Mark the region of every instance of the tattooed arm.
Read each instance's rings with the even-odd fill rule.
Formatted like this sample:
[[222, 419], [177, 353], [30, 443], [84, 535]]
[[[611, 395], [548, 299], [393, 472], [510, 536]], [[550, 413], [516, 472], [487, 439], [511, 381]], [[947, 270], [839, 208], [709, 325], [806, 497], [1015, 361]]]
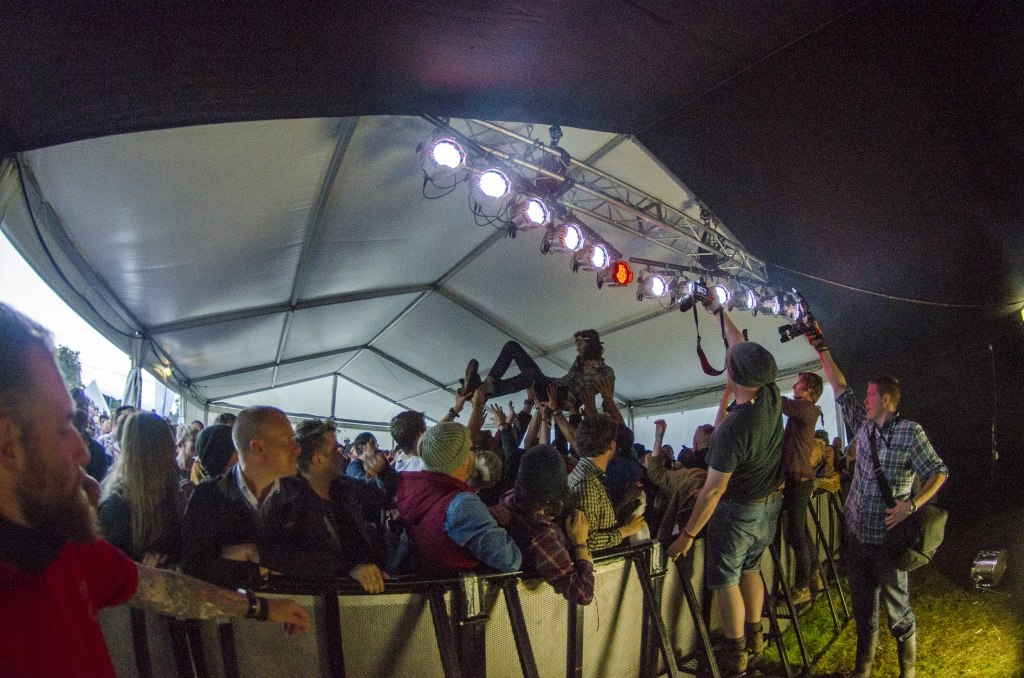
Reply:
[[[183, 619], [208, 619], [222, 617], [243, 618], [248, 610], [248, 600], [246, 596], [179, 573], [137, 565], [138, 575], [138, 585], [134, 596], [127, 604], [157, 613]], [[292, 599], [274, 599], [267, 601], [269, 620], [282, 624], [286, 633], [297, 636], [309, 628], [308, 613]]]

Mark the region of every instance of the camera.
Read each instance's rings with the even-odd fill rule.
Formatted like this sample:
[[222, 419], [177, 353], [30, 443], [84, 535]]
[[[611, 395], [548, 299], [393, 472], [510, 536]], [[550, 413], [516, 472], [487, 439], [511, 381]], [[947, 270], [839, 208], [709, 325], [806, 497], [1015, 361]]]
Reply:
[[697, 302], [704, 304], [710, 303], [713, 298], [711, 293], [704, 280], [692, 281], [686, 285], [685, 292], [679, 301], [679, 310], [684, 313], [689, 311]]
[[784, 314], [792, 319], [793, 323], [778, 328], [780, 336], [780, 342], [785, 343], [798, 336], [805, 336], [810, 338], [821, 337], [820, 328], [813, 315], [809, 306], [803, 298], [795, 292], [784, 295], [782, 302]]

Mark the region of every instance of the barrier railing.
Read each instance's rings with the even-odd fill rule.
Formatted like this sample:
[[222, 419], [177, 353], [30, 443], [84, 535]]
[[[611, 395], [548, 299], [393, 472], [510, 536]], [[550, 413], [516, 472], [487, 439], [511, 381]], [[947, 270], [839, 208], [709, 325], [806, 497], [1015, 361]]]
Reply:
[[[390, 579], [383, 594], [367, 595], [353, 582], [340, 582], [324, 588], [278, 578], [260, 595], [294, 598], [310, 612], [312, 630], [299, 638], [285, 638], [277, 625], [243, 619], [200, 622], [174, 620], [121, 607], [101, 612], [101, 619], [117, 674], [127, 678], [177, 676], [224, 678], [263, 676], [443, 676], [447, 678], [544, 677], [638, 676], [696, 674], [701, 663], [711, 676], [718, 676], [709, 638], [720, 623], [704, 589], [703, 540], [698, 540], [687, 560], [667, 563], [660, 544], [650, 542], [601, 554], [595, 561], [595, 596], [590, 606], [572, 605], [543, 581], [516, 574], [472, 574], [450, 579]], [[792, 582], [791, 559], [783, 542], [776, 559], [765, 553], [762, 569], [769, 592], [767, 605], [774, 605], [776, 572]], [[836, 524], [828, 510], [818, 513], [821, 542], [834, 538]]]

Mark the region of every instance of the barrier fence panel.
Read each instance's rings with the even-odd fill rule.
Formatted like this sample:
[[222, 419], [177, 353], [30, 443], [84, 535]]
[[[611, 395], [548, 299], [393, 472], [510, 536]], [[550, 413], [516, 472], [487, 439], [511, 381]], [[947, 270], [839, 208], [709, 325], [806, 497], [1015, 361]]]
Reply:
[[[99, 619], [108, 647], [116, 675], [123, 678], [176, 678], [179, 674], [175, 661], [174, 642], [171, 635], [169, 624], [173, 621], [159, 615], [140, 611], [136, 615], [144, 624], [145, 629], [133, 629], [132, 609], [126, 606], [99, 610]], [[143, 664], [141, 672], [139, 665], [140, 660]]]
[[595, 595], [584, 616], [583, 665], [583, 676], [596, 678], [608, 676], [638, 676], [641, 660], [641, 639], [643, 620], [642, 593], [631, 562], [625, 559], [595, 564]]
[[[578, 610], [582, 624], [580, 670], [569, 656], [573, 606], [541, 580], [495, 575], [469, 575], [455, 580], [392, 580], [383, 595], [364, 595], [352, 582], [338, 584], [343, 590], [318, 595], [296, 582], [284, 583], [266, 596], [295, 598], [310, 612], [313, 629], [299, 638], [286, 638], [278, 625], [248, 620], [189, 623], [203, 642], [190, 651], [197, 675], [215, 678], [278, 676], [366, 676], [501, 678], [532, 673], [543, 678], [621, 676], [637, 676], [653, 668], [660, 676], [668, 673], [656, 625], [646, 621], [640, 576], [650, 577], [652, 568], [659, 572], [652, 590], [654, 606], [660, 613], [672, 659], [690, 659], [681, 667], [691, 673], [704, 652], [676, 567], [680, 567], [695, 591], [700, 614], [714, 634], [721, 622], [704, 584], [704, 539], [699, 539], [685, 561], [667, 564], [665, 576], [660, 575], [661, 562], [650, 562], [659, 553], [649, 545], [602, 558], [595, 565], [595, 593], [593, 603]], [[117, 674], [129, 678], [192, 675], [188, 643], [176, 642], [167, 618], [145, 613], [145, 634], [134, 633], [128, 607], [101, 611], [100, 618]], [[837, 522], [827, 509], [828, 496], [817, 498], [824, 539], [838, 541]], [[518, 593], [523, 622], [517, 645], [504, 586]], [[781, 536], [779, 551], [786, 582], [792, 582], [792, 558]], [[775, 568], [767, 551], [761, 562], [766, 581], [774, 588]], [[140, 670], [136, 656], [141, 643], [151, 661]], [[518, 652], [527, 644], [532, 651], [532, 661]], [[825, 548], [820, 548], [818, 558], [825, 560]]]

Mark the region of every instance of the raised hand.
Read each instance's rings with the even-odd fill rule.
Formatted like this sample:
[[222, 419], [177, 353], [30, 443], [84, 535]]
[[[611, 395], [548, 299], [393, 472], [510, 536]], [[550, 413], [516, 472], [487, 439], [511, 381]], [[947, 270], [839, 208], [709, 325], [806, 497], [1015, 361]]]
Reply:
[[495, 404], [491, 404], [489, 408], [495, 420], [495, 424], [499, 426], [506, 425], [508, 421], [505, 413], [499, 405]]

